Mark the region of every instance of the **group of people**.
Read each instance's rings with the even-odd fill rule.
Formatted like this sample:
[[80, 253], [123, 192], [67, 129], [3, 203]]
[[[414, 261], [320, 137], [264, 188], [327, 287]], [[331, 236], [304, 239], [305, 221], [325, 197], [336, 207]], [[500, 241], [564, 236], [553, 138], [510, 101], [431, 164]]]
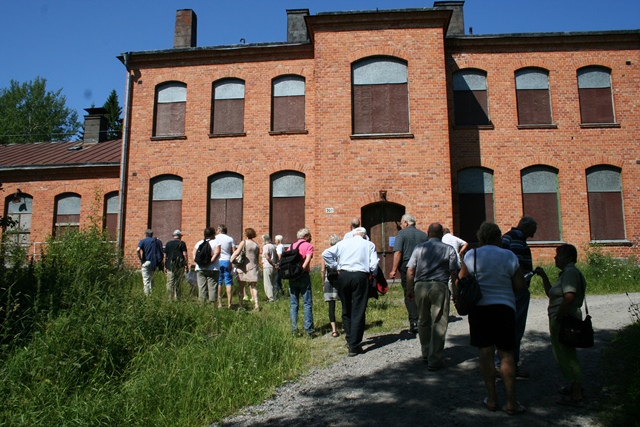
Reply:
[[[393, 244], [394, 254], [390, 279], [400, 275], [409, 323], [409, 332], [419, 336], [422, 358], [428, 370], [435, 371], [444, 367], [443, 355], [451, 301], [459, 279], [474, 275], [482, 292], [482, 299], [469, 311], [470, 344], [479, 348], [480, 371], [488, 393], [483, 405], [492, 412], [499, 408], [495, 378], [502, 378], [506, 401], [503, 409], [511, 416], [527, 411], [516, 399], [516, 378], [530, 376], [520, 364], [520, 345], [525, 332], [530, 296], [529, 288], [532, 276], [539, 275], [549, 299], [548, 315], [553, 354], [568, 385], [558, 390], [561, 395], [555, 402], [563, 405], [580, 406], [583, 402], [582, 373], [575, 349], [564, 344], [557, 337], [564, 316], [582, 317], [581, 309], [586, 291], [586, 280], [576, 267], [577, 251], [573, 245], [563, 244], [556, 248], [555, 265], [562, 271], [553, 286], [542, 267], [534, 268], [527, 240], [535, 235], [538, 225], [532, 217], [524, 216], [516, 227], [503, 234], [496, 224], [484, 222], [476, 233], [480, 245], [471, 249], [468, 243], [454, 236], [438, 222], [430, 224], [426, 233], [416, 228], [416, 218], [407, 214], [402, 216], [398, 233]], [[343, 327], [350, 357], [361, 354], [366, 320], [365, 316], [372, 277], [376, 277], [379, 261], [376, 249], [355, 217], [351, 222], [351, 230], [342, 237], [336, 234], [329, 236], [330, 246], [323, 251], [321, 272], [324, 299], [328, 304], [332, 337], [339, 337], [335, 313], [337, 300], [341, 301]], [[249, 289], [255, 310], [259, 309], [257, 285], [259, 271], [258, 262], [261, 253], [265, 295], [271, 302], [282, 288], [277, 274], [279, 261], [283, 251], [282, 236], [276, 236], [274, 245], [269, 235], [262, 235], [263, 249], [253, 240], [257, 233], [251, 228], [245, 229], [243, 241], [236, 246], [223, 224], [215, 228], [205, 228], [204, 238], [195, 245], [194, 254], [203, 242], [211, 245], [211, 263], [196, 266], [199, 300], [221, 304], [222, 283], [226, 286], [227, 307], [231, 307], [232, 272], [235, 268], [238, 277], [240, 306], [246, 297], [244, 292]], [[302, 275], [289, 281], [291, 333], [297, 337], [299, 304], [302, 297], [304, 317], [303, 328], [307, 336], [315, 336], [310, 272], [314, 251], [310, 230], [302, 228], [291, 248], [298, 250], [302, 259]], [[165, 247], [168, 297], [177, 299], [188, 252], [179, 231], [175, 230], [174, 237]], [[141, 263], [145, 294], [150, 295], [153, 270], [163, 262], [162, 244], [148, 229], [137, 250]]]
[[482, 299], [469, 311], [470, 344], [479, 349], [480, 371], [488, 393], [483, 405], [490, 411], [496, 411], [499, 407], [495, 378], [502, 378], [506, 400], [503, 410], [510, 415], [523, 414], [527, 409], [517, 401], [515, 388], [516, 378], [530, 376], [520, 364], [520, 346], [525, 330], [530, 297], [529, 287], [534, 274], [540, 277], [549, 300], [548, 313], [552, 352], [568, 385], [559, 390], [558, 405], [581, 406], [583, 402], [582, 373], [575, 348], [563, 344], [559, 339], [560, 324], [566, 315], [582, 319], [581, 311], [586, 289], [586, 282], [581, 272], [576, 268], [577, 250], [572, 244], [562, 244], [556, 248], [555, 266], [562, 271], [553, 286], [542, 267], [533, 268], [531, 251], [526, 240], [536, 235], [537, 223], [532, 217], [524, 216], [518, 225], [503, 235], [499, 227], [492, 223], [483, 223], [477, 233], [479, 246], [470, 250], [467, 243], [456, 238], [454, 244], [445, 242], [445, 229], [438, 223], [430, 224], [427, 234], [415, 228], [415, 219], [408, 214], [402, 217], [401, 230], [396, 237], [394, 248], [394, 266], [389, 276], [394, 277], [400, 270], [409, 320], [409, 331], [418, 334], [424, 363], [433, 371], [443, 368], [443, 353], [448, 322], [451, 292], [456, 289], [458, 280], [471, 275], [475, 276], [482, 293]]
[[[226, 225], [220, 225], [215, 228], [209, 227], [204, 229], [203, 238], [196, 243], [193, 252], [194, 259], [191, 267], [195, 275], [198, 298], [201, 302], [207, 301], [218, 308], [222, 308], [222, 292], [226, 289], [226, 306], [231, 309], [232, 297], [233, 274], [237, 275], [239, 287], [239, 305], [243, 308], [244, 301], [251, 300], [254, 305], [254, 310], [260, 310], [257, 286], [259, 271], [259, 258], [262, 253], [262, 267], [265, 292], [269, 301], [273, 301], [276, 294], [282, 294], [281, 282], [276, 276], [277, 264], [283, 250], [282, 236], [276, 236], [274, 245], [270, 236], [266, 234], [262, 236], [263, 248], [254, 240], [257, 236], [253, 227], [244, 230], [244, 239], [237, 245], [232, 237], [227, 234]], [[181, 297], [181, 290], [185, 275], [189, 273], [189, 259], [186, 244], [182, 241], [183, 233], [179, 230], [175, 230], [172, 239], [168, 241], [164, 247], [161, 241], [153, 236], [153, 230], [147, 229], [144, 237], [138, 244], [137, 251], [141, 264], [144, 292], [147, 296], [151, 294], [153, 273], [162, 266], [167, 278], [166, 291], [169, 299], [176, 300]], [[205, 262], [196, 262], [195, 255], [202, 244], [209, 244], [211, 257]]]

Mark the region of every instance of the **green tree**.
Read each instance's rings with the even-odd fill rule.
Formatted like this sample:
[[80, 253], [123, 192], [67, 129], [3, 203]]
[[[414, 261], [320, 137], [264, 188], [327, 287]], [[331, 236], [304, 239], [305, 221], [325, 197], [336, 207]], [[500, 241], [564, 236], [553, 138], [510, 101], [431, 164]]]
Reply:
[[122, 137], [122, 128], [123, 124], [122, 113], [122, 109], [119, 104], [118, 96], [115, 90], [112, 90], [103, 106], [107, 111], [107, 116], [106, 116], [109, 126], [107, 132], [107, 140], [118, 139]]
[[36, 79], [22, 84], [14, 80], [10, 80], [10, 87], [0, 89], [0, 144], [67, 140], [79, 131], [80, 125], [76, 112], [66, 106], [66, 98], [61, 93], [61, 89], [55, 92], [46, 90], [46, 79], [38, 77]]

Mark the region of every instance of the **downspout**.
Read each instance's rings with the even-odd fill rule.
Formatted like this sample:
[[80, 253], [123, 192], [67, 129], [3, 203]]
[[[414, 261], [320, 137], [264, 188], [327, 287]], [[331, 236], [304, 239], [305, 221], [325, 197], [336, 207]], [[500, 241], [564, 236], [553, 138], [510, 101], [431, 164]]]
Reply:
[[125, 212], [128, 165], [128, 152], [130, 128], [130, 114], [131, 92], [131, 86], [133, 81], [132, 74], [128, 63], [129, 57], [129, 53], [123, 53], [123, 62], [127, 71], [127, 78], [125, 92], [124, 114], [123, 121], [122, 148], [120, 170], [120, 185], [118, 211], [117, 244], [117, 249], [124, 250], [124, 234]]

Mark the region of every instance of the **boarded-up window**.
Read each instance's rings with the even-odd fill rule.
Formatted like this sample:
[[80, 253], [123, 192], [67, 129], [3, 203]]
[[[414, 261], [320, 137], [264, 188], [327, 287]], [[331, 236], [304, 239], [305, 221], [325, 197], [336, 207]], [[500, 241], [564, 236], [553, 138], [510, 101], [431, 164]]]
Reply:
[[216, 134], [240, 134], [244, 132], [244, 119], [245, 85], [243, 81], [239, 79], [224, 79], [213, 84], [212, 126], [211, 133]]
[[578, 70], [577, 74], [580, 104], [581, 120], [583, 124], [611, 123], [615, 123], [612, 88], [610, 71], [604, 67], [590, 66]]
[[219, 225], [224, 224], [227, 228], [227, 234], [233, 238], [235, 242], [240, 242], [243, 238], [243, 180], [242, 176], [234, 173], [220, 173], [211, 178], [210, 185], [209, 221], [208, 225], [215, 228]]
[[186, 102], [187, 92], [187, 88], [184, 83], [176, 82], [171, 82], [157, 86], [156, 99], [155, 124], [154, 129], [154, 136], [183, 136], [185, 131]]
[[69, 231], [77, 231], [79, 228], [80, 219], [81, 197], [76, 194], [64, 194], [56, 197], [55, 201], [54, 224], [53, 235], [59, 237]]
[[163, 244], [172, 238], [173, 231], [181, 228], [182, 210], [182, 178], [171, 175], [166, 175], [154, 178], [151, 182], [151, 200], [149, 226], [154, 232], [154, 236], [162, 240]]
[[103, 226], [105, 231], [109, 237], [110, 240], [115, 241], [117, 238], [118, 214], [118, 206], [119, 202], [118, 197], [118, 192], [109, 193], [105, 196], [104, 211], [104, 221]]
[[552, 124], [552, 119], [550, 97], [548, 71], [534, 68], [529, 68], [516, 71], [515, 76], [518, 117], [519, 125], [533, 125]]
[[546, 166], [533, 166], [522, 171], [523, 215], [531, 217], [535, 219], [538, 225], [535, 236], [530, 239], [533, 241], [560, 241], [561, 237], [557, 170]]
[[271, 231], [272, 235], [282, 235], [285, 243], [291, 243], [297, 240], [296, 236], [298, 230], [305, 227], [305, 176], [299, 172], [289, 171], [284, 171], [272, 175], [271, 180]]
[[32, 206], [33, 200], [31, 196], [23, 193], [15, 194], [6, 198], [6, 208], [5, 213], [8, 218], [16, 222], [15, 226], [7, 227], [5, 234], [9, 241], [24, 245], [28, 245], [30, 242], [30, 234], [32, 214]]
[[587, 185], [589, 209], [591, 238], [593, 240], [625, 240], [625, 233], [622, 192], [620, 169], [610, 166], [602, 165], [592, 167], [587, 170]]
[[272, 131], [280, 132], [291, 131], [301, 131], [305, 130], [305, 79], [300, 76], [283, 76], [273, 80], [272, 105]]
[[459, 228], [460, 238], [469, 242], [474, 242], [478, 241], [476, 234], [481, 224], [486, 221], [489, 222], [494, 222], [493, 175], [492, 171], [482, 168], [468, 168], [458, 171], [458, 200], [460, 223]]
[[382, 57], [364, 59], [353, 64], [352, 68], [353, 124], [353, 134], [376, 134], [409, 133], [408, 71], [406, 62], [395, 58]]
[[480, 70], [471, 69], [459, 71], [453, 74], [454, 115], [455, 124], [459, 126], [470, 125], [486, 125], [490, 124], [489, 115], [487, 82], [486, 73]]

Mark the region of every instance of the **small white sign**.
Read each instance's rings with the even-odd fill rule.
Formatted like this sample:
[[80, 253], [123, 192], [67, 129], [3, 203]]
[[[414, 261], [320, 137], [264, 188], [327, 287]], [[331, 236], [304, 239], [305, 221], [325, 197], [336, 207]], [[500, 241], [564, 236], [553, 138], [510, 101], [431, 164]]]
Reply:
[[334, 208], [325, 208], [325, 213], [331, 214], [329, 213], [334, 213]]

